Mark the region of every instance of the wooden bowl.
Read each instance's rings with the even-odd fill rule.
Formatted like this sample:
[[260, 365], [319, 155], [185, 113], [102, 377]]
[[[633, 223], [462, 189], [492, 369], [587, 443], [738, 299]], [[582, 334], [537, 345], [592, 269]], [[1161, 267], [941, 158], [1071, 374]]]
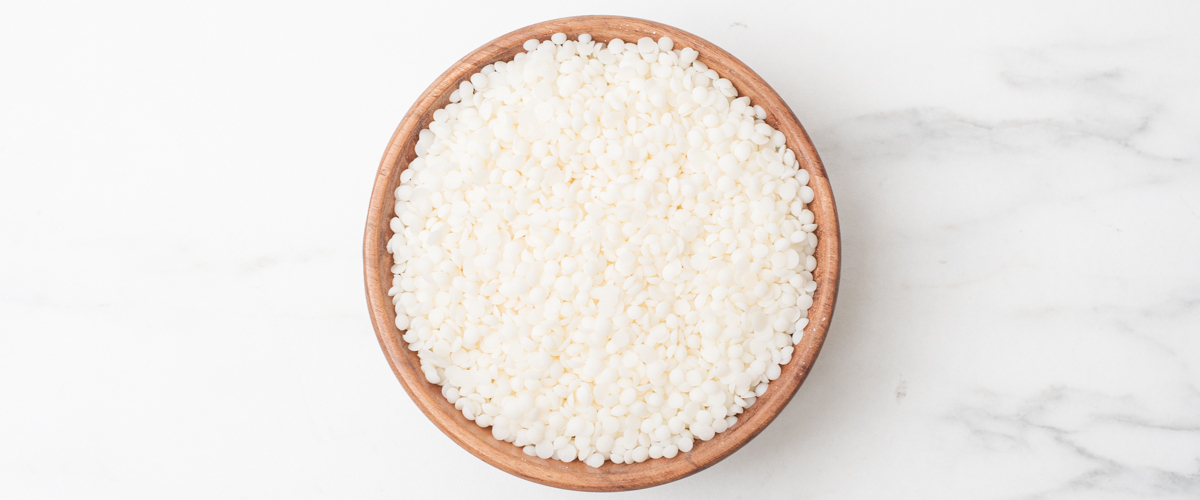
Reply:
[[[680, 29], [640, 19], [608, 16], [584, 16], [553, 20], [522, 28], [493, 40], [459, 60], [429, 86], [404, 117], [390, 141], [381, 162], [371, 196], [364, 242], [365, 283], [370, 313], [381, 346], [395, 374], [418, 407], [447, 436], [480, 459], [518, 477], [553, 487], [589, 491], [615, 491], [645, 488], [677, 480], [707, 468], [736, 451], [763, 430], [783, 409], [806, 377], [823, 343], [834, 307], [838, 287], [840, 260], [839, 226], [833, 197], [822, 163], [805, 130], [781, 97], [744, 63], [709, 42]], [[432, 121], [432, 112], [448, 104], [449, 94], [463, 81], [492, 62], [511, 60], [529, 38], [544, 40], [561, 31], [573, 39], [585, 33], [602, 42], [617, 38], [632, 43], [643, 37], [670, 37], [677, 48], [690, 47], [700, 52], [699, 60], [735, 84], [737, 91], [767, 111], [766, 123], [783, 132], [800, 165], [811, 174], [809, 185], [816, 193], [810, 207], [818, 222], [815, 281], [818, 285], [803, 338], [779, 378], [770, 384], [768, 391], [738, 417], [738, 423], [706, 442], [697, 440], [693, 450], [670, 459], [663, 458], [632, 464], [607, 463], [596, 469], [577, 461], [569, 463], [527, 456], [520, 447], [493, 438], [490, 431], [468, 420], [443, 397], [439, 387], [426, 381], [415, 353], [408, 350], [394, 321], [393, 303], [387, 293], [392, 281], [392, 258], [385, 247], [392, 234], [389, 223], [393, 215], [394, 195], [401, 173], [414, 158], [418, 132]]]

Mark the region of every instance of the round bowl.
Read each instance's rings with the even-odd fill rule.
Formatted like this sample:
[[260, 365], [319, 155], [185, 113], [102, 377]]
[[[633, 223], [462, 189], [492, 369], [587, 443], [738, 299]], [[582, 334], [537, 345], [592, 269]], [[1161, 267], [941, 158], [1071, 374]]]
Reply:
[[[579, 16], [543, 22], [508, 33], [480, 47], [452, 65], [425, 90], [404, 117], [387, 146], [377, 174], [369, 206], [364, 243], [365, 285], [372, 323], [386, 357], [399, 381], [423, 413], [454, 442], [489, 464], [521, 478], [559, 488], [589, 491], [615, 491], [645, 488], [677, 480], [703, 470], [738, 450], [765, 428], [789, 402], [809, 372], [823, 344], [835, 304], [839, 278], [840, 256], [839, 227], [833, 196], [823, 165], [805, 130], [781, 97], [749, 67], [712, 43], [680, 29], [645, 20], [610, 16]], [[389, 222], [393, 216], [394, 190], [400, 184], [400, 174], [414, 158], [418, 132], [432, 121], [432, 112], [449, 104], [449, 95], [462, 81], [492, 62], [511, 60], [531, 37], [543, 40], [560, 31], [573, 39], [585, 33], [604, 43], [616, 37], [632, 43], [643, 37], [670, 37], [678, 48], [690, 47], [700, 52], [699, 60], [732, 82], [740, 94], [767, 110], [766, 123], [783, 132], [801, 167], [808, 171], [815, 198], [809, 208], [815, 213], [819, 243], [815, 255], [818, 262], [814, 277], [817, 287], [804, 335], [778, 379], [770, 383], [768, 391], [740, 415], [736, 424], [708, 441], [697, 441], [692, 450], [672, 458], [661, 458], [633, 464], [607, 463], [596, 469], [577, 461], [569, 463], [527, 456], [519, 446], [493, 438], [490, 431], [468, 420], [443, 397], [439, 386], [426, 382], [416, 353], [408, 350], [395, 323], [393, 304], [387, 293], [392, 281], [392, 257], [385, 248], [392, 234]]]

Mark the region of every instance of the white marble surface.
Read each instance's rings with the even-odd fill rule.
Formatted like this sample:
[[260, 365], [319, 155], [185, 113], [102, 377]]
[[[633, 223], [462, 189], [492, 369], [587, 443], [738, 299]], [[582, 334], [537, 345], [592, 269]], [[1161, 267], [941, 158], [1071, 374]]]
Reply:
[[619, 498], [1191, 499], [1200, 497], [1200, 37], [1196, 2], [692, 2], [690, 7], [644, 2], [532, 3], [510, 12], [496, 2], [329, 4], [237, 2], [192, 3], [8, 2], [0, 12], [0, 498], [431, 498], [440, 493], [462, 498], [583, 498], [519, 480], [474, 459], [426, 422], [392, 376], [373, 336], [362, 291], [360, 239], [372, 177], [392, 128], [424, 86], [457, 58], [491, 38], [534, 21], [592, 12], [640, 16], [678, 26], [715, 42], [755, 67], [792, 105], [824, 157], [840, 208], [844, 249], [842, 291], [825, 350], [792, 404], [759, 438], [722, 463], [692, 478]]

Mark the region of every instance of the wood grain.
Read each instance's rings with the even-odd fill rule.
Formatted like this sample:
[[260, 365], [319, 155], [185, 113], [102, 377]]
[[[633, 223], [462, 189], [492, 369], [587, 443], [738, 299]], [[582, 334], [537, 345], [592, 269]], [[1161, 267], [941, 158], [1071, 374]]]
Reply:
[[[839, 227], [833, 195], [821, 161], [802, 125], [779, 95], [745, 64], [710, 42], [682, 30], [646, 20], [608, 16], [584, 16], [553, 20], [522, 28], [491, 41], [454, 64], [425, 90], [402, 120], [387, 147], [379, 167], [371, 197], [364, 240], [364, 266], [366, 290], [371, 319], [387, 359], [400, 382], [425, 415], [452, 440], [482, 460], [516, 476], [552, 487], [589, 491], [618, 491], [650, 487], [687, 477], [727, 457], [761, 432], [783, 409], [807, 376], [823, 344], [836, 301], [840, 266]], [[699, 60], [733, 82], [740, 95], [745, 95], [768, 112], [766, 122], [783, 133], [802, 167], [809, 172], [815, 199], [809, 208], [815, 213], [819, 241], [815, 279], [818, 285], [804, 337], [778, 379], [769, 385], [769, 390], [740, 416], [737, 424], [707, 442], [698, 441], [691, 451], [670, 459], [654, 459], [638, 464], [606, 464], [597, 469], [575, 461], [570, 463], [529, 457], [513, 444], [494, 439], [489, 431], [468, 420], [441, 395], [440, 387], [426, 382], [415, 353], [408, 350], [394, 322], [395, 315], [389, 295], [392, 259], [385, 246], [392, 235], [388, 221], [393, 217], [394, 192], [402, 172], [415, 157], [416, 134], [430, 123], [432, 112], [448, 104], [449, 93], [470, 76], [488, 64], [512, 59], [528, 38], [546, 39], [560, 31], [573, 39], [585, 33], [604, 43], [616, 37], [631, 43], [643, 37], [670, 37], [677, 48], [690, 47], [700, 52]]]

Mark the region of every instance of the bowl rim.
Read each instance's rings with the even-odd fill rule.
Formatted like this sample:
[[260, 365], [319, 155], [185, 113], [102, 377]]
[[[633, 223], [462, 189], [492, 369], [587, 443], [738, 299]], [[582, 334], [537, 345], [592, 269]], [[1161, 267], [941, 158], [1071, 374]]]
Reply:
[[[371, 321], [384, 354], [396, 377], [422, 413], [449, 438], [476, 457], [508, 473], [547, 486], [584, 491], [624, 491], [657, 486], [695, 474], [731, 455], [759, 434], [787, 405], [811, 370], [827, 334], [836, 301], [840, 276], [840, 230], [835, 204], [825, 169], [809, 136], [787, 104], [760, 76], [731, 54], [700, 37], [674, 27], [648, 20], [616, 16], [577, 16], [544, 21], [509, 32], [485, 44], [460, 59], [431, 83], [408, 110], [390, 139], [376, 174], [367, 216], [363, 249], [365, 290]], [[597, 470], [576, 462], [565, 464], [560, 461], [526, 456], [518, 446], [492, 438], [490, 431], [466, 419], [442, 395], [439, 387], [423, 379], [415, 353], [409, 351], [394, 323], [395, 313], [387, 292], [391, 284], [390, 255], [386, 251], [394, 202], [393, 183], [415, 154], [404, 147], [411, 137], [428, 125], [433, 111], [446, 105], [450, 91], [485, 64], [510, 59], [530, 37], [544, 40], [561, 31], [572, 39], [585, 32], [604, 42], [621, 36], [605, 37], [596, 34], [614, 30], [630, 33], [630, 43], [643, 36], [669, 36], [679, 46], [699, 50], [701, 62], [720, 61], [719, 75], [732, 81], [742, 96], [744, 88], [755, 87], [751, 102], [769, 109], [767, 122], [785, 134], [788, 147], [796, 153], [798, 163], [811, 174], [809, 184], [816, 196], [808, 208], [817, 215], [819, 245], [814, 255], [819, 263], [813, 277], [818, 285], [803, 336], [781, 374], [757, 400], [739, 416], [738, 423], [708, 441], [697, 441], [693, 450], [670, 459], [656, 459], [636, 464], [606, 463]]]

